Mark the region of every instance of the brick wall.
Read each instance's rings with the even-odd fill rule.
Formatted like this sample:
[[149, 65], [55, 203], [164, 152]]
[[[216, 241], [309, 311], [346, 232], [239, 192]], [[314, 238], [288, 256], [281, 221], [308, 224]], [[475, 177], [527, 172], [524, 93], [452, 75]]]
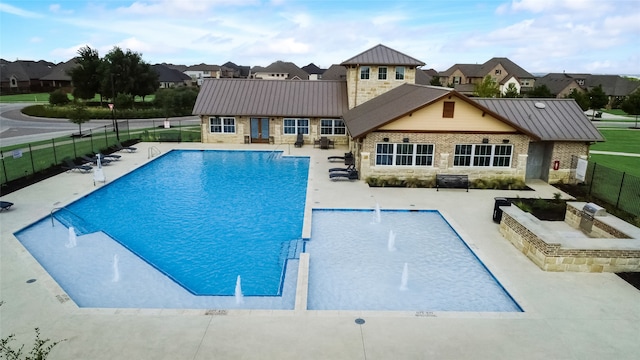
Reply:
[[555, 160], [560, 161], [560, 166], [559, 170], [553, 170], [553, 167], [549, 171], [549, 178], [548, 182], [552, 184], [555, 183], [568, 183], [570, 179], [572, 156], [588, 155], [588, 151], [589, 147], [587, 143], [583, 142], [555, 142], [552, 155], [551, 163], [552, 167]]
[[347, 86], [349, 105], [349, 109], [361, 104], [405, 83], [415, 84], [415, 79], [416, 69], [411, 67], [405, 66], [405, 71], [404, 80], [395, 80], [395, 66], [387, 66], [387, 80], [378, 80], [378, 70], [379, 66], [374, 65], [370, 65], [370, 78], [365, 80], [360, 79], [360, 66], [352, 66], [347, 68]]

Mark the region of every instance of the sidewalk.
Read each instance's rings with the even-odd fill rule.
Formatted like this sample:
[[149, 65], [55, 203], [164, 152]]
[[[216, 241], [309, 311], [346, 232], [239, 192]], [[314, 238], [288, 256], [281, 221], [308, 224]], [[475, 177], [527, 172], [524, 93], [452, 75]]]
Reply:
[[604, 151], [590, 150], [589, 153], [592, 154], [611, 155], [620, 156], [639, 157], [640, 157], [640, 154], [636, 153], [613, 152], [608, 151]]

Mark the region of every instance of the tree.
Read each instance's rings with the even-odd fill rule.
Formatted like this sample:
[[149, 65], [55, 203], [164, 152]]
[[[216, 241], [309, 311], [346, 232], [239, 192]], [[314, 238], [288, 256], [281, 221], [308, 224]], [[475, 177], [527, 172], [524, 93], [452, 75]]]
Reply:
[[621, 109], [627, 113], [631, 115], [635, 115], [635, 128], [638, 128], [638, 117], [640, 114], [640, 89], [638, 89], [624, 100], [621, 105]]
[[473, 95], [480, 97], [488, 97], [490, 98], [497, 97], [500, 92], [499, 87], [496, 81], [488, 74], [481, 82], [474, 85], [474, 90]]
[[566, 95], [566, 98], [573, 98], [578, 104], [583, 111], [585, 111], [589, 109], [589, 103], [590, 103], [588, 95], [584, 92], [577, 89], [573, 89], [570, 94]]
[[551, 98], [555, 97], [551, 94], [551, 92], [547, 86], [543, 84], [544, 85], [537, 86], [531, 91], [527, 93], [527, 96], [533, 98]]
[[165, 89], [160, 89], [155, 94], [154, 105], [158, 108], [163, 108], [166, 117], [174, 116], [187, 109], [192, 109], [198, 94], [198, 90], [194, 88], [180, 87], [181, 88]]
[[99, 56], [97, 50], [91, 49], [88, 45], [78, 50], [80, 57], [76, 59], [78, 65], [67, 72], [71, 77], [74, 88], [73, 93], [74, 97], [87, 100], [95, 97], [96, 93], [100, 93], [102, 76], [101, 74], [102, 68], [102, 61]]
[[505, 92], [503, 95], [504, 98], [517, 98], [521, 97], [514, 83], [509, 83]]
[[430, 85], [434, 86], [438, 86], [442, 87], [443, 86], [441, 82], [439, 76], [433, 76], [431, 80], [430, 81]]
[[589, 102], [589, 109], [593, 109], [592, 120], [595, 115], [595, 111], [605, 107], [609, 101], [608, 96], [604, 92], [601, 85], [596, 86], [598, 87], [594, 87], [588, 92]]
[[154, 93], [159, 86], [158, 75], [153, 70], [150, 65], [143, 61], [141, 55], [128, 49], [124, 51], [118, 47], [114, 47], [110, 52], [106, 54], [103, 62], [102, 83], [101, 90], [103, 94], [108, 94], [113, 100], [119, 94], [126, 94], [130, 96], [146, 96]]
[[81, 136], [81, 124], [90, 120], [90, 114], [86, 107], [83, 103], [78, 103], [78, 102], [73, 105], [72, 111], [68, 114], [70, 123], [71, 122], [79, 125], [79, 133]]

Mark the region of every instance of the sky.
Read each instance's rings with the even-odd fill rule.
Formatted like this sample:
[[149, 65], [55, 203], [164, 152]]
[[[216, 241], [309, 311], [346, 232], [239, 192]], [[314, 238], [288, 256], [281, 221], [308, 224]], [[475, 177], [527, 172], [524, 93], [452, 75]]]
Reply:
[[247, 66], [266, 66], [279, 60], [292, 62], [301, 67], [313, 63], [322, 68], [337, 64], [377, 45], [382, 44], [427, 63], [422, 68], [444, 71], [456, 64], [481, 64], [494, 57], [506, 57], [532, 74], [555, 72], [605, 74], [640, 74], [640, 0], [386, 0], [138, 0], [103, 0], [99, 1], [63, 0], [0, 0], [0, 58], [7, 60], [45, 60], [57, 63], [73, 58], [81, 47], [90, 46], [102, 57], [115, 47], [139, 53], [146, 63], [199, 64], [221, 65], [228, 61]]

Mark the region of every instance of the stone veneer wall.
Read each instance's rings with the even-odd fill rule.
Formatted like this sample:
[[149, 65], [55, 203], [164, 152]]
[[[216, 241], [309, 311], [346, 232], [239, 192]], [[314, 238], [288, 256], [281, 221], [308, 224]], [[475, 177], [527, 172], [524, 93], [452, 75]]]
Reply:
[[[596, 238], [627, 239], [631, 238], [631, 237], [619, 230], [599, 220], [598, 216], [594, 217], [592, 231], [589, 236]], [[565, 219], [564, 221], [572, 227], [578, 229], [581, 221], [581, 210], [568, 203], [565, 215]]]
[[[387, 132], [374, 132], [367, 135], [362, 143], [360, 171], [362, 180], [369, 176], [392, 177], [403, 179], [411, 177], [426, 180], [434, 178], [436, 173], [457, 174], [467, 174], [471, 180], [478, 178], [488, 179], [493, 178], [512, 178], [525, 179], [526, 165], [529, 137], [525, 135], [515, 134], [479, 134], [457, 133], [409, 133]], [[480, 144], [484, 138], [489, 139], [489, 144], [502, 144], [504, 139], [508, 139], [513, 148], [511, 167], [506, 168], [492, 167], [453, 167], [455, 144]], [[375, 166], [376, 143], [382, 143], [384, 138], [389, 138], [389, 143], [402, 143], [403, 139], [408, 137], [411, 143], [434, 144], [434, 155], [433, 166]]]
[[365, 80], [360, 79], [360, 66], [351, 66], [347, 67], [347, 76], [346, 74], [349, 108], [349, 110], [392, 89], [405, 83], [414, 84], [416, 71], [415, 67], [404, 66], [405, 70], [404, 80], [395, 80], [395, 66], [382, 66], [387, 68], [387, 80], [378, 80], [378, 68], [381, 66], [373, 65], [365, 65], [370, 67], [370, 78]]
[[[216, 143], [239, 144], [245, 143], [245, 136], [251, 136], [250, 123], [250, 117], [242, 116], [235, 116], [236, 122], [236, 132], [232, 134], [220, 133], [210, 133], [209, 128], [209, 116], [201, 116], [202, 143]], [[283, 117], [269, 117], [269, 134], [275, 144], [294, 144], [297, 138], [296, 135], [283, 134]], [[310, 130], [308, 135], [303, 136], [305, 145], [313, 145], [314, 140], [320, 138], [320, 118], [309, 118]], [[349, 135], [329, 135], [327, 137], [334, 141], [335, 145], [349, 145]]]
[[635, 272], [640, 271], [640, 250], [600, 249], [569, 249], [561, 248], [561, 244], [545, 242], [539, 235], [505, 212], [500, 223], [500, 233], [518, 249], [543, 270], [548, 271], [597, 272]]

